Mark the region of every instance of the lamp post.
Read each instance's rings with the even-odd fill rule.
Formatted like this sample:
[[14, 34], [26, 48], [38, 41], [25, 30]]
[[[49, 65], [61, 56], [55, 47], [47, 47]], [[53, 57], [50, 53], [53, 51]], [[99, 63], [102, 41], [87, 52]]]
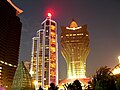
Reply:
[[120, 64], [120, 56], [118, 56], [119, 62]]
[[38, 90], [38, 83], [35, 79], [34, 83], [35, 87], [35, 90]]

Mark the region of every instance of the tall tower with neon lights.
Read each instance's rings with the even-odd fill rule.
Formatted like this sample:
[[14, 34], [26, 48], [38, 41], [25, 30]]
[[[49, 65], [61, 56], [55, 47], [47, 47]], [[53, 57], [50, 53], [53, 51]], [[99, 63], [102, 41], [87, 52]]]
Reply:
[[58, 51], [57, 34], [57, 23], [53, 20], [51, 18], [51, 13], [48, 13], [48, 17], [41, 23], [42, 27], [42, 29], [38, 30], [37, 33], [36, 37], [33, 37], [32, 53], [31, 64], [31, 69], [30, 71], [31, 75], [35, 82], [35, 85], [36, 89], [40, 87], [38, 86], [42, 86], [43, 88], [47, 88], [50, 83], [56, 83], [54, 84], [58, 85]]
[[86, 60], [89, 53], [90, 48], [89, 47], [89, 34], [87, 30], [87, 25], [83, 25], [79, 26], [78, 25], [75, 20], [72, 20], [72, 21], [69, 26], [65, 26], [63, 27], [62, 25], [61, 30], [62, 30], [61, 37], [61, 44], [62, 48], [61, 50], [62, 54], [66, 61], [67, 65], [67, 78], [86, 78]]

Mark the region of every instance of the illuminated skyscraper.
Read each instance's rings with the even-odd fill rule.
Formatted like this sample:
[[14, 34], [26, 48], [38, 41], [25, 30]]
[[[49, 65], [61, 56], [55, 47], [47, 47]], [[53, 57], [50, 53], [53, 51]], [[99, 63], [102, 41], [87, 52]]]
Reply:
[[37, 89], [40, 85], [45, 88], [48, 87], [49, 84], [53, 82], [54, 83], [57, 85], [58, 85], [58, 52], [57, 35], [57, 23], [55, 21], [51, 20], [51, 14], [49, 13], [47, 18], [41, 23], [42, 25], [42, 29], [41, 29], [37, 31], [37, 36], [35, 37], [33, 37], [32, 54], [31, 65], [31, 69], [30, 71], [31, 75], [35, 82], [36, 87]]
[[89, 34], [87, 30], [87, 25], [78, 26], [76, 22], [74, 21], [76, 20], [72, 20], [71, 24], [67, 27], [61, 27], [62, 32], [61, 35], [61, 41], [62, 51], [61, 49], [62, 54], [64, 57], [66, 61], [67, 65], [67, 77], [70, 78], [85, 78], [86, 76], [86, 60], [89, 53], [89, 37], [88, 39]]
[[18, 62], [19, 51], [20, 39], [22, 23], [20, 21], [19, 17], [17, 15], [21, 13], [23, 11], [21, 10], [14, 5], [10, 0], [0, 0], [0, 90], [3, 87], [7, 89], [5, 90], [10, 90], [12, 83], [15, 72]]

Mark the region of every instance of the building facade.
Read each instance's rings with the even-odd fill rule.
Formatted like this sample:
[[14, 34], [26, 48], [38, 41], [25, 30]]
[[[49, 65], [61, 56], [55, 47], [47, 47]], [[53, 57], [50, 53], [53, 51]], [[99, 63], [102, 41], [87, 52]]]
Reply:
[[31, 65], [30, 61], [24, 61], [24, 65], [28, 71], [29, 73], [30, 71], [30, 63]]
[[23, 61], [21, 61], [18, 65], [15, 73], [13, 81], [11, 90], [34, 90], [34, 85], [30, 74], [25, 66]]
[[33, 79], [34, 79], [36, 87], [37, 89], [40, 86], [42, 86], [42, 88], [46, 88], [50, 85], [49, 84], [53, 82], [54, 83], [57, 85], [58, 85], [58, 53], [57, 49], [58, 51], [57, 36], [57, 23], [55, 21], [51, 20], [51, 16], [49, 16], [42, 22], [41, 26], [42, 24], [42, 29], [38, 30], [37, 33], [36, 37], [33, 37], [32, 53], [31, 64], [31, 68], [30, 72]]
[[0, 0], [0, 88], [6, 88], [6, 90], [10, 90], [12, 83], [15, 72], [18, 62], [19, 51], [20, 39], [22, 23], [20, 21], [19, 17], [17, 15], [21, 13], [23, 11], [21, 10], [14, 5], [10, 0]]
[[90, 48], [89, 47], [89, 34], [87, 30], [87, 25], [83, 25], [79, 26], [78, 25], [75, 20], [72, 20], [72, 21], [69, 26], [64, 27], [63, 25], [61, 28], [62, 31], [61, 36], [61, 48], [62, 46], [61, 52], [66, 61], [67, 65], [67, 78], [86, 78], [86, 60], [89, 53]]

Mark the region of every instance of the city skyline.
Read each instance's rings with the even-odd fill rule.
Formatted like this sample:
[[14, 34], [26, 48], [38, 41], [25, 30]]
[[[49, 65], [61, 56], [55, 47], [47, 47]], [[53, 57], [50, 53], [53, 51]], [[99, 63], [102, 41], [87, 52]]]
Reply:
[[[19, 6], [24, 12], [24, 13], [20, 15], [21, 21], [23, 24], [20, 52], [20, 60], [30, 60], [31, 56], [31, 45], [32, 40], [31, 38], [35, 35], [36, 31], [40, 28], [41, 21], [43, 21], [46, 16], [46, 12], [49, 11], [53, 12], [53, 14], [52, 18], [57, 21], [58, 25], [58, 41], [60, 42], [60, 35], [61, 33], [60, 26], [66, 25], [67, 26], [71, 22], [72, 18], [75, 18], [79, 25], [84, 24], [88, 24], [88, 30], [90, 37], [90, 48], [91, 48], [87, 61], [87, 76], [90, 76], [94, 74], [96, 70], [97, 69], [101, 66], [107, 65], [108, 67], [113, 68], [118, 62], [117, 56], [120, 55], [120, 40], [119, 42], [120, 34], [119, 36], [120, 30], [120, 10], [119, 12], [120, 6], [120, 1], [118, 0], [112, 1], [114, 0], [108, 0], [104, 1], [98, 0], [99, 1], [93, 0], [85, 0], [87, 1], [79, 0], [76, 1], [70, 0], [68, 4], [68, 0], [62, 1], [51, 0], [51, 2], [48, 0], [44, 0], [38, 1], [40, 0], [32, 1], [33, 0], [25, 1], [20, 1], [12, 0], [15, 5]], [[62, 73], [59, 73], [61, 79], [66, 77], [66, 71], [63, 72], [63, 69], [66, 68], [65, 61], [60, 52], [59, 50], [59, 70]], [[59, 42], [59, 48], [62, 48], [60, 47], [60, 43]]]

